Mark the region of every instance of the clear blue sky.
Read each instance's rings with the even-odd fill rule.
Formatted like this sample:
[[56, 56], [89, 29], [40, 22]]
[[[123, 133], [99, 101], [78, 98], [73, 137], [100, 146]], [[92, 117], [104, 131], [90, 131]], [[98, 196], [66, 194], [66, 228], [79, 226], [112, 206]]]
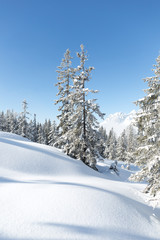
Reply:
[[0, 0], [0, 111], [10, 109], [20, 112], [22, 100], [26, 99], [29, 105], [29, 110], [32, 114], [36, 113], [38, 120], [43, 122], [46, 117], [56, 121], [57, 107], [53, 104], [56, 97], [57, 89], [54, 85], [56, 84], [57, 80], [56, 68], [60, 63], [64, 53], [68, 47], [71, 51], [72, 56], [76, 58], [76, 52], [80, 50], [80, 44], [83, 43], [89, 55], [88, 65], [95, 67], [89, 87], [100, 91], [96, 96], [103, 112], [107, 115], [111, 113], [122, 111], [127, 113], [136, 108], [133, 103], [144, 95], [142, 89], [146, 88], [146, 84], [141, 79], [153, 75], [152, 69], [156, 59], [160, 52], [160, 0], [83, 0], [79, 1], [75, 0]]

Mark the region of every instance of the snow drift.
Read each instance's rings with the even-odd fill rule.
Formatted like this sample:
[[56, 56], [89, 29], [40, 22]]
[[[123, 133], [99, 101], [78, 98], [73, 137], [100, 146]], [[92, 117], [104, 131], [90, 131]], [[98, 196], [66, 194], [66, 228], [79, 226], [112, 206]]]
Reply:
[[80, 161], [70, 158], [63, 154], [60, 150], [50, 147], [31, 142], [19, 136], [12, 134], [0, 132], [0, 231], [0, 240], [38, 240], [42, 239], [47, 240], [61, 240], [65, 239], [70, 240], [95, 240], [123, 240], [156, 240], [160, 239], [160, 208], [153, 209], [145, 203], [138, 193], [144, 186], [137, 184], [130, 183], [124, 178], [125, 174], [130, 174], [128, 170], [123, 170], [119, 177], [108, 171], [106, 166], [101, 167], [104, 173], [99, 173], [86, 166]]

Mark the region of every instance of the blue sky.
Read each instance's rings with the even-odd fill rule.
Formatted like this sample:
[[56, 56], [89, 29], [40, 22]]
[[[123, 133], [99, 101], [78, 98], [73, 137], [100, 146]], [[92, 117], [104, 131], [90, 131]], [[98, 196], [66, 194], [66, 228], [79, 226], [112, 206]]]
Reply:
[[26, 99], [29, 105], [29, 110], [31, 114], [37, 113], [37, 119], [43, 122], [46, 117], [56, 121], [57, 107], [53, 104], [56, 98], [57, 88], [54, 86], [57, 81], [57, 76], [56, 69], [60, 64], [63, 55], [67, 48], [69, 48], [72, 56], [76, 59], [76, 52], [80, 50], [80, 44], [83, 43], [88, 53], [88, 65], [96, 67], [88, 87], [101, 91], [96, 96], [102, 112], [108, 114], [122, 111], [127, 113], [136, 108], [133, 102], [144, 96], [143, 90], [148, 86], [141, 79], [153, 75], [152, 69], [156, 59], [160, 53], [160, 0], [83, 0], [79, 1], [75, 0], [0, 0], [0, 111], [10, 109], [20, 112], [22, 100]]

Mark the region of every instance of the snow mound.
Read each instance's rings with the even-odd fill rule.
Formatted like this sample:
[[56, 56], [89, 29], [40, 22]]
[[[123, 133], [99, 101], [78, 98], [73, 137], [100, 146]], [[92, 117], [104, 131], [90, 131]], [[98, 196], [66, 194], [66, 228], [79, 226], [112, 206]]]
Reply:
[[88, 168], [80, 161], [71, 158], [67, 156], [59, 150], [55, 148], [40, 144], [34, 143], [25, 138], [22, 137], [15, 134], [6, 133], [0, 132], [0, 150], [1, 154], [0, 167], [7, 170], [12, 170], [18, 172], [27, 174], [53, 176], [67, 175], [88, 174], [94, 175], [95, 174], [92, 169]]
[[107, 135], [112, 128], [113, 128], [115, 132], [117, 135], [118, 136], [122, 133], [124, 129], [125, 129], [133, 122], [136, 115], [136, 111], [135, 110], [131, 111], [129, 114], [121, 113], [123, 112], [118, 112], [114, 114], [111, 114], [99, 125], [102, 126], [106, 129]]
[[118, 177], [112, 172], [108, 172], [109, 161], [100, 165], [103, 169], [103, 173], [99, 173], [86, 166], [80, 161], [72, 159], [65, 155], [57, 149], [50, 147], [34, 143], [15, 135], [2, 133], [0, 132], [0, 214], [0, 240], [50, 240], [115, 240], [160, 240], [160, 209], [148, 206], [139, 195], [139, 190], [143, 189], [143, 184], [137, 184], [130, 183], [125, 179], [128, 173], [124, 168], [121, 176], [120, 164], [118, 167], [120, 173]]
[[16, 134], [12, 133], [4, 132], [0, 131], [0, 138], [3, 139], [1, 138], [6, 139], [4, 138], [9, 139], [15, 140], [26, 141], [31, 141], [29, 140], [28, 139]]

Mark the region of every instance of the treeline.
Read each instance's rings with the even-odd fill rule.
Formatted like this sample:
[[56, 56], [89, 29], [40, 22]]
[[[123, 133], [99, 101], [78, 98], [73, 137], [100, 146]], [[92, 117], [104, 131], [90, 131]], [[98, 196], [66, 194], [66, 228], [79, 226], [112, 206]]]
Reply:
[[[44, 123], [40, 123], [36, 121], [36, 115], [35, 113], [33, 119], [29, 119], [32, 118], [28, 111], [28, 105], [25, 99], [22, 104], [23, 110], [20, 114], [10, 110], [0, 112], [0, 131], [9, 132], [17, 134], [27, 138], [32, 141], [35, 142], [52, 146], [56, 146], [59, 141], [59, 138], [61, 138], [61, 133], [55, 121], [47, 120], [46, 119]], [[108, 135], [103, 127], [99, 127], [97, 131], [98, 138], [97, 139], [98, 143], [97, 143], [99, 155], [99, 159], [107, 158], [107, 159], [123, 161], [129, 166], [129, 164], [134, 162], [133, 152], [135, 151], [136, 143], [136, 132], [131, 124], [127, 129], [123, 131], [121, 135], [118, 138], [116, 135], [113, 128], [110, 131]]]
[[135, 160], [134, 155], [135, 150], [137, 145], [136, 142], [137, 134], [135, 129], [131, 123], [131, 126], [130, 124], [126, 130], [125, 128], [119, 137], [116, 136], [116, 134], [113, 128], [112, 128], [107, 136], [107, 134], [105, 134], [105, 129], [102, 127], [101, 126], [99, 130], [103, 139], [104, 145], [101, 145], [101, 147], [100, 151], [103, 158], [106, 158], [111, 160], [115, 160], [122, 161], [129, 167], [130, 163], [134, 163]]
[[33, 119], [30, 119], [30, 113], [26, 110], [28, 109], [28, 105], [26, 100], [24, 100], [22, 104], [23, 109], [21, 113], [17, 113], [12, 110], [7, 110], [5, 113], [4, 111], [0, 112], [0, 131], [9, 132], [17, 134], [27, 138], [32, 141], [35, 142], [52, 146], [54, 145], [55, 141], [58, 136], [58, 129], [55, 121], [47, 120], [46, 119], [44, 123], [41, 123], [37, 122], [36, 118], [36, 114], [35, 113]]

